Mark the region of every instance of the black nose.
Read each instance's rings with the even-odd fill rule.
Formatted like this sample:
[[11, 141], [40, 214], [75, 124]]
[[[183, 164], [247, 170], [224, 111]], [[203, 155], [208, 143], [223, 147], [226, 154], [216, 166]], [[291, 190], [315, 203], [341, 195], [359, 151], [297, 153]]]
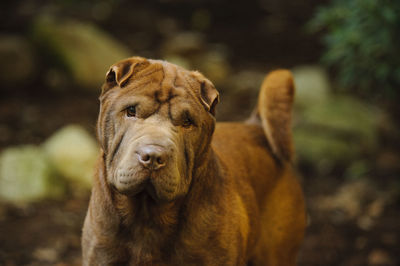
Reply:
[[148, 145], [141, 147], [137, 150], [138, 158], [139, 162], [145, 167], [152, 170], [156, 170], [161, 168], [165, 166], [166, 164], [167, 159], [167, 155], [166, 151], [163, 147], [155, 145]]

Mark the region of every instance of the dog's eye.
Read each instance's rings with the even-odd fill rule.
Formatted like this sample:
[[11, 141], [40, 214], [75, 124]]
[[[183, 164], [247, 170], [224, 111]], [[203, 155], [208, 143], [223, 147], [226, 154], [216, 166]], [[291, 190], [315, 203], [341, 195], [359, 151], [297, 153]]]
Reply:
[[182, 126], [187, 128], [193, 125], [194, 124], [191, 118], [190, 117], [186, 117], [183, 121]]
[[135, 117], [136, 115], [136, 106], [128, 106], [130, 107], [126, 108], [126, 115], [129, 117]]

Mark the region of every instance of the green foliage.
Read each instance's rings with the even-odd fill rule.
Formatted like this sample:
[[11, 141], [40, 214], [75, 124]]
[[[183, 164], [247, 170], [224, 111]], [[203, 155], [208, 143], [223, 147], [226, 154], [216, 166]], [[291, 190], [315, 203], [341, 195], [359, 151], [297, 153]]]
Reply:
[[323, 31], [323, 41], [326, 47], [322, 60], [337, 71], [339, 81], [341, 86], [348, 89], [356, 89], [372, 96], [383, 95], [388, 98], [400, 94], [400, 0], [333, 0], [330, 5], [319, 9], [309, 25], [312, 31]]

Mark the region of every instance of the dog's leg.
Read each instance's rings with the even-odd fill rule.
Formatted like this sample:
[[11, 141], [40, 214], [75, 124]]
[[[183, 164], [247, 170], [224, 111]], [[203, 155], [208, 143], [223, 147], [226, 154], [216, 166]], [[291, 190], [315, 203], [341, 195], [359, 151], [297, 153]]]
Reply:
[[299, 249], [304, 236], [304, 229], [306, 225], [306, 217], [304, 209], [304, 200], [301, 188], [295, 176], [294, 177], [289, 171], [284, 173], [278, 180], [274, 188], [264, 200], [264, 207], [260, 218], [262, 226], [260, 234], [260, 238], [255, 255], [252, 261], [252, 265], [285, 266], [296, 266]]

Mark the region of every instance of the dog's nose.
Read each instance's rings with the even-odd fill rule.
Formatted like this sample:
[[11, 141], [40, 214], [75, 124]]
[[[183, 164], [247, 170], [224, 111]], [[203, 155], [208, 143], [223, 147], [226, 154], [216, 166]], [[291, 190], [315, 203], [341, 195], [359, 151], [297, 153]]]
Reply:
[[137, 150], [138, 158], [139, 162], [145, 167], [152, 170], [156, 170], [161, 168], [165, 166], [166, 164], [167, 159], [167, 155], [166, 150], [162, 147], [155, 145], [148, 145], [141, 147]]

